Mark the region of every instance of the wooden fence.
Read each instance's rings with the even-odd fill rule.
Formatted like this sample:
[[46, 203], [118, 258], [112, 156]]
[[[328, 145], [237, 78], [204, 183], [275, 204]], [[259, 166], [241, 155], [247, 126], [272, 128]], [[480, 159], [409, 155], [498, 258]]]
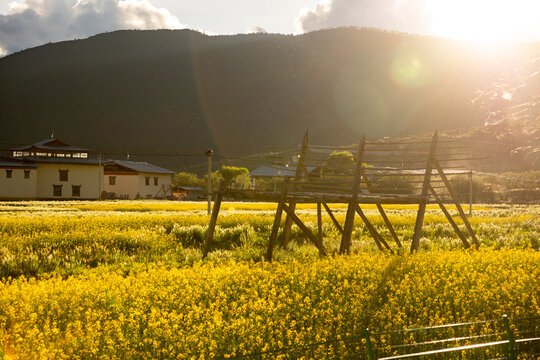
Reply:
[[[240, 190], [219, 188], [215, 195], [215, 201], [203, 251], [204, 258], [211, 249], [221, 203], [225, 197], [232, 200], [274, 202], [278, 204], [265, 258], [271, 262], [272, 253], [277, 241], [283, 213], [286, 217], [283, 227], [282, 246], [286, 246], [290, 236], [292, 223], [296, 224], [304, 234], [318, 249], [321, 256], [328, 255], [322, 240], [322, 208], [326, 211], [341, 235], [340, 253], [350, 253], [355, 215], [360, 217], [380, 250], [393, 252], [393, 248], [403, 248], [402, 243], [383, 208], [383, 204], [418, 204], [418, 208], [410, 250], [411, 253], [418, 251], [427, 204], [437, 204], [466, 248], [480, 245], [461, 205], [454, 193], [447, 174], [470, 173], [460, 169], [464, 162], [472, 159], [463, 152], [463, 147], [455, 141], [439, 140], [437, 132], [427, 141], [394, 142], [382, 141], [370, 142], [363, 137], [356, 147], [338, 147], [310, 145], [307, 131], [291, 165], [291, 158], [275, 156], [271, 163], [274, 168], [290, 174], [293, 168], [295, 176], [283, 176], [280, 191], [260, 189]], [[300, 203], [317, 203], [318, 230], [315, 235], [302, 221], [296, 213], [296, 206]], [[390, 235], [391, 239], [385, 239], [372, 224], [362, 209], [362, 204], [375, 204]], [[346, 203], [348, 207], [344, 224], [338, 222], [331, 208], [334, 203]], [[461, 230], [447, 208], [447, 204], [455, 205], [466, 231]]]

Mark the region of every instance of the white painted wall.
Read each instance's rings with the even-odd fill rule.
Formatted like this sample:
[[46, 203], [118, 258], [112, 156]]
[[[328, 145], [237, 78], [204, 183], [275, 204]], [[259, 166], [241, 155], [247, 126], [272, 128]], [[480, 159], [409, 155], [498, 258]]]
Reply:
[[[149, 198], [154, 198], [162, 188], [163, 184], [167, 190], [167, 195], [171, 195], [170, 189], [171, 181], [171, 175], [167, 174], [140, 173], [139, 173], [139, 194], [142, 199]], [[154, 177], [158, 177], [158, 186], [154, 185]], [[150, 177], [150, 184], [146, 186], [146, 177]]]
[[[97, 165], [61, 164], [38, 163], [38, 170], [37, 197], [40, 199], [98, 199], [103, 186], [103, 182], [102, 169]], [[72, 185], [81, 185], [80, 197], [72, 197]], [[53, 185], [62, 185], [62, 196], [58, 197], [53, 195]], [[59, 181], [59, 170], [68, 170], [68, 181]]]
[[[115, 196], [119, 197], [127, 195], [129, 199], [135, 199], [137, 194], [139, 191], [139, 177], [137, 173], [135, 173], [132, 175], [105, 174], [103, 182], [104, 186], [104, 190], [107, 192], [111, 192], [115, 193]], [[116, 178], [115, 185], [109, 185], [109, 176], [115, 176]]]
[[12, 178], [6, 178], [6, 168], [0, 168], [0, 199], [37, 199], [37, 169], [30, 169], [30, 178], [24, 178], [24, 169], [20, 168], [12, 168]]
[[[129, 199], [136, 199], [138, 194], [141, 199], [152, 198], [152, 199], [161, 191], [163, 184], [167, 191], [167, 195], [171, 195], [170, 187], [171, 185], [171, 176], [167, 174], [141, 173], [131, 175], [117, 174], [105, 174], [103, 181], [105, 191], [115, 193], [115, 196], [120, 197], [127, 195]], [[109, 185], [109, 176], [115, 176], [116, 178], [115, 185]], [[154, 185], [154, 178], [158, 177], [158, 186]], [[146, 177], [150, 177], [150, 183], [146, 186]]]

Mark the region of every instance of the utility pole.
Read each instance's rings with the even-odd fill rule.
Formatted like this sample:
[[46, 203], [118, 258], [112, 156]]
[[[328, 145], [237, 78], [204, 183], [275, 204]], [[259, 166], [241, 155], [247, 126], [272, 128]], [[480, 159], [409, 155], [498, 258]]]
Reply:
[[473, 173], [471, 169], [468, 175], [469, 175], [469, 216], [472, 217], [472, 211], [473, 193], [473, 183], [472, 179]]
[[208, 160], [208, 172], [207, 181], [208, 201], [208, 207], [207, 214], [209, 215], [211, 212], [211, 202], [212, 196], [211, 175], [212, 172], [211, 167], [211, 161], [213, 153], [212, 149], [207, 150], [204, 155], [207, 156]]
[[101, 193], [101, 181], [103, 176], [102, 173], [102, 155], [100, 151], [98, 159], [98, 200], [102, 200]]

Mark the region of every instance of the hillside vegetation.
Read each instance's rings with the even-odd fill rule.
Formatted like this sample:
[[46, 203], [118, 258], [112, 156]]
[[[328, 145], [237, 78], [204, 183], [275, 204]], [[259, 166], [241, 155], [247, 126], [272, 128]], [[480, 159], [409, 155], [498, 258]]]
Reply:
[[[0, 141], [4, 148], [15, 143], [30, 143], [48, 137], [52, 131], [66, 142], [107, 152], [158, 153], [202, 153], [210, 147], [222, 156], [237, 156], [263, 152], [266, 145], [297, 145], [308, 127], [314, 143], [347, 144], [357, 142], [363, 133], [372, 138], [409, 135], [439, 129], [465, 128], [485, 124], [486, 111], [471, 101], [514, 69], [519, 69], [540, 55], [539, 44], [520, 44], [508, 49], [492, 49], [475, 44], [368, 29], [341, 28], [314, 32], [299, 36], [266, 34], [211, 36], [188, 30], [124, 31], [102, 34], [86, 39], [49, 44], [0, 58]], [[146, 160], [175, 169], [183, 168], [190, 162], [201, 162], [199, 158], [131, 156], [132, 160]]]

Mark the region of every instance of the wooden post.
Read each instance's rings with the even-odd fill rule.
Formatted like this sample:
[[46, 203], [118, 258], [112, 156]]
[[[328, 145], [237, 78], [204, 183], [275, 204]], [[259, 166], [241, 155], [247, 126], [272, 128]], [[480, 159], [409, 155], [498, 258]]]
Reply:
[[349, 251], [348, 249], [348, 245], [351, 241], [352, 233], [354, 222], [354, 218], [355, 212], [353, 204], [351, 200], [348, 205], [345, 222], [339, 253], [343, 254]]
[[277, 237], [280, 225], [285, 200], [286, 200], [288, 183], [289, 181], [289, 177], [286, 177], [282, 187], [280, 198], [278, 204], [274, 221], [268, 245], [266, 256], [266, 260], [270, 262], [272, 261], [272, 255], [273, 249], [277, 240]]
[[444, 205], [442, 201], [431, 185], [429, 185], [429, 189], [435, 198], [435, 199], [438, 203], [439, 206], [447, 218], [456, 233], [461, 240], [465, 247], [465, 248], [469, 248], [470, 246], [466, 238], [461, 231]]
[[480, 246], [479, 242], [475, 235], [474, 231], [471, 226], [467, 218], [465, 213], [453, 191], [450, 183], [440, 164], [435, 159], [434, 164], [449, 193], [449, 194], [457, 209], [469, 233], [474, 244], [477, 250]]
[[101, 185], [104, 172], [102, 170], [102, 155], [100, 151], [98, 159], [99, 162], [98, 167], [98, 195], [97, 199], [100, 200], [102, 200], [102, 196]]
[[322, 223], [322, 215], [321, 202], [317, 202], [317, 221], [318, 233], [317, 237], [320, 242], [322, 243], [323, 236]]
[[356, 162], [356, 167], [354, 175], [353, 180], [351, 191], [352, 196], [348, 206], [342, 239], [340, 246], [340, 254], [349, 253], [351, 244], [352, 232], [354, 225], [355, 209], [355, 205], [357, 205], [360, 181], [361, 179], [361, 171], [363, 158], [363, 154], [365, 149], [365, 136], [363, 136], [359, 145], [357, 157]]
[[307, 237], [315, 244], [318, 249], [321, 256], [327, 256], [327, 252], [322, 243], [311, 231], [298, 217], [290, 207], [283, 203], [283, 209], [291, 218]]
[[223, 192], [221, 180], [216, 195], [216, 196], [209, 226], [206, 236], [203, 252], [203, 258], [206, 258], [212, 244], [213, 240], [213, 236], [214, 234], [221, 203], [223, 198]]
[[432, 139], [429, 152], [421, 194], [422, 198], [419, 203], [415, 227], [410, 250], [411, 254], [418, 251], [419, 245], [419, 241], [421, 236], [423, 223], [425, 212], [427, 202], [425, 198], [428, 194], [428, 187], [430, 183], [431, 176], [436, 147], [438, 136], [438, 132], [436, 131]]
[[[207, 171], [208, 171], [207, 187], [208, 195], [207, 214], [211, 214], [211, 200], [212, 196], [211, 181], [211, 161], [213, 153], [213, 149], [209, 149], [206, 153], [205, 151], [205, 156], [207, 156], [208, 160], [208, 167]], [[219, 187], [218, 190], [220, 190]]]
[[473, 174], [472, 169], [469, 173], [469, 216], [472, 217], [472, 212], [473, 194], [473, 177], [472, 179]]
[[[306, 160], [306, 156], [309, 143], [309, 131], [307, 130], [303, 139], [298, 164], [296, 169], [294, 181], [300, 180], [305, 164]], [[291, 230], [292, 225], [292, 221], [291, 216], [287, 215], [284, 226], [283, 234], [282, 238], [281, 247], [285, 248], [289, 241]], [[296, 207], [296, 203], [292, 201], [289, 204], [289, 206], [294, 213]], [[296, 184], [293, 189], [296, 190]]]

